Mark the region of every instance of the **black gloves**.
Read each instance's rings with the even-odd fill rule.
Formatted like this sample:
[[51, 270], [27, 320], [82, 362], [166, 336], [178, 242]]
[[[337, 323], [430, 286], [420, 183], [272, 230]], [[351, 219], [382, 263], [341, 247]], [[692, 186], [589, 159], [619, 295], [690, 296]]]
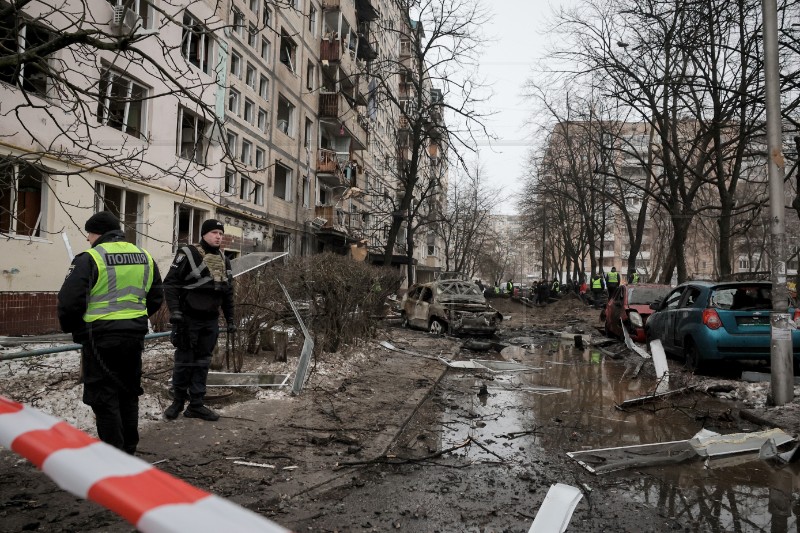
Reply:
[[181, 311], [172, 311], [170, 317], [169, 322], [174, 325], [179, 325], [184, 323], [184, 317]]

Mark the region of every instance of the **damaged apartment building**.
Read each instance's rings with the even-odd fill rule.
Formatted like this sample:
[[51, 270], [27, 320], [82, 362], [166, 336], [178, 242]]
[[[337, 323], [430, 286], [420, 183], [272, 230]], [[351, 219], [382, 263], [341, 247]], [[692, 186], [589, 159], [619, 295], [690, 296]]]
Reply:
[[[399, 95], [409, 89], [400, 68], [404, 44], [415, 25], [393, 0], [237, 0], [167, 4], [152, 0], [68, 0], [70, 10], [31, 5], [21, 10], [0, 1], [0, 56], [11, 57], [15, 65], [0, 68], [0, 253], [0, 336], [56, 332], [55, 298], [73, 255], [88, 248], [82, 225], [92, 213], [106, 209], [118, 215], [129, 240], [149, 250], [162, 270], [166, 270], [179, 244], [198, 241], [202, 221], [216, 217], [225, 223], [224, 249], [233, 258], [254, 252], [283, 251], [296, 256], [327, 252], [350, 255], [355, 261], [382, 261], [388, 226], [394, 213], [385, 199], [397, 194], [398, 168], [402, 168], [404, 134]], [[435, 275], [443, 261], [434, 231], [415, 235], [414, 256], [409, 260], [406, 238], [399, 238], [392, 257], [417, 265], [421, 279]], [[441, 147], [432, 142], [424, 172], [447, 173]], [[398, 72], [377, 82], [370, 70], [378, 60], [398, 66]], [[445, 178], [428, 211], [443, 209]], [[437, 98], [435, 89], [426, 84], [426, 98]], [[391, 99], [380, 96], [381, 91], [396, 92]]]

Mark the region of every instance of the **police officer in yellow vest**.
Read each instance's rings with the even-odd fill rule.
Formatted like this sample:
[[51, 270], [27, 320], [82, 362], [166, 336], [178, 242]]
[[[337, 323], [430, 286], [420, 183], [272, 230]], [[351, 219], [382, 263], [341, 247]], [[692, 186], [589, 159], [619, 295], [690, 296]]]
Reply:
[[608, 293], [608, 297], [611, 298], [616, 290], [620, 283], [620, 276], [618, 271], [617, 273], [616, 267], [612, 267], [610, 272], [606, 273], [606, 285]]
[[603, 290], [603, 281], [601, 275], [598, 273], [594, 273], [591, 278], [591, 285], [592, 299], [594, 304], [600, 301], [602, 296]]
[[138, 427], [138, 398], [143, 392], [141, 384], [143, 341], [148, 329], [148, 317], [156, 313], [164, 300], [161, 278], [157, 266], [148, 252], [126, 241], [119, 221], [112, 213], [104, 211], [91, 216], [84, 225], [91, 248], [75, 257], [58, 295], [58, 316], [62, 330], [71, 333], [75, 342], [82, 344], [83, 402], [91, 407], [95, 415], [98, 435], [101, 440], [131, 454], [135, 452], [139, 440]]

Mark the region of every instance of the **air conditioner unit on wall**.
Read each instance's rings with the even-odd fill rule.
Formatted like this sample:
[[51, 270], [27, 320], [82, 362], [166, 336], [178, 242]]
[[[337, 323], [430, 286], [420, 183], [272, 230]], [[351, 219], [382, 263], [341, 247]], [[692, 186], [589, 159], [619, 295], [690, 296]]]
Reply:
[[110, 25], [112, 28], [124, 33], [130, 33], [142, 27], [142, 18], [130, 9], [120, 5], [118, 5], [113, 7], [112, 19]]

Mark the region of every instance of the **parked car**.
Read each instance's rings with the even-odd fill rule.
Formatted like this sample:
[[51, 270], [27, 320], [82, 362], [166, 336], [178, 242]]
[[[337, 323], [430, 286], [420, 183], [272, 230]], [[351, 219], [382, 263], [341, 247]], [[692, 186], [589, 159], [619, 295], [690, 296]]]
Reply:
[[670, 285], [648, 284], [629, 284], [618, 287], [606, 305], [601, 313], [601, 319], [605, 324], [606, 334], [623, 339], [623, 322], [632, 339], [636, 342], [646, 342], [644, 327], [648, 318], [653, 312], [649, 305], [654, 302], [662, 300], [671, 289]]
[[[657, 309], [649, 318], [645, 327], [648, 340], [660, 339], [666, 352], [685, 357], [687, 368], [696, 369], [708, 363], [730, 360], [770, 360], [771, 333], [770, 316], [772, 306], [771, 283], [758, 281], [717, 283], [697, 281], [684, 283], [668, 293], [664, 300], [653, 306]], [[792, 336], [795, 366], [800, 358], [800, 330], [792, 330]], [[797, 320], [798, 312], [790, 308]]]
[[461, 280], [439, 280], [433, 282], [415, 285], [409, 288], [402, 301], [401, 314], [404, 326], [426, 329], [432, 333], [439, 334], [446, 332], [490, 335], [494, 334], [502, 320], [502, 314], [487, 304], [485, 297], [479, 287], [472, 282]]

